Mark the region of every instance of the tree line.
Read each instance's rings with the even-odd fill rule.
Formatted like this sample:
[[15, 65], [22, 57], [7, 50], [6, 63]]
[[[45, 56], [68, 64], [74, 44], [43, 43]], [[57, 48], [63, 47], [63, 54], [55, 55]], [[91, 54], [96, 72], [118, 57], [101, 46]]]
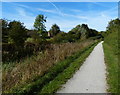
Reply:
[[[47, 18], [43, 15], [39, 15], [36, 17], [33, 27], [34, 25], [34, 29], [31, 30], [26, 28], [22, 22], [13, 20], [14, 21], [9, 21], [4, 19], [0, 19], [0, 21], [2, 24], [2, 36], [3, 54], [3, 61], [6, 61], [8, 58], [8, 62], [11, 59], [21, 59], [21, 57], [25, 57], [27, 55], [32, 55], [34, 51], [36, 51], [41, 50], [41, 51], [45, 49], [46, 44], [55, 43], [75, 42], [82, 39], [86, 39], [90, 37], [92, 37], [99, 36], [99, 35], [98, 31], [94, 30], [95, 29], [90, 29], [86, 24], [78, 25], [71, 30], [67, 33], [63, 31], [61, 31], [59, 26], [57, 24], [53, 24], [50, 30], [48, 32], [46, 29], [45, 23], [47, 20]], [[18, 58], [15, 58], [16, 57]]]

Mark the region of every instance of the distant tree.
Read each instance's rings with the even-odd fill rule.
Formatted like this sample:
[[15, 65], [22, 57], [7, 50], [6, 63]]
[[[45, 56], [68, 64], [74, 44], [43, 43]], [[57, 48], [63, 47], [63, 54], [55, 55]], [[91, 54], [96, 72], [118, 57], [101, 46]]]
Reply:
[[85, 39], [91, 37], [97, 36], [98, 32], [96, 30], [92, 29], [89, 28], [87, 24], [81, 24], [83, 25], [78, 25], [70, 31], [69, 30], [69, 34], [68, 32], [69, 36], [72, 35], [71, 38], [73, 39], [74, 37], [74, 40]]
[[98, 35], [98, 31], [97, 31], [94, 29], [89, 29], [89, 37], [93, 37]]
[[81, 38], [84, 39], [89, 38], [89, 32], [90, 34], [89, 29], [89, 28], [87, 24], [82, 24], [81, 27]]
[[25, 41], [27, 37], [27, 33], [25, 28], [26, 27], [22, 25], [24, 24], [19, 21], [14, 21], [16, 20], [13, 21], [8, 24], [9, 28], [9, 37], [16, 46], [19, 47], [23, 46]]
[[0, 19], [0, 22], [2, 26], [1, 25], [2, 31], [2, 42], [4, 43], [8, 43], [8, 32], [9, 34], [8, 29], [8, 21], [3, 19]]
[[[77, 26], [68, 32], [68, 34], [71, 38], [72, 40], [70, 41], [75, 40], [79, 40], [81, 36], [81, 27], [82, 26], [78, 25]], [[69, 38], [69, 40], [70, 40], [70, 39]]]
[[53, 24], [55, 25], [52, 25], [51, 29], [49, 31], [49, 36], [52, 37], [58, 34], [59, 32], [60, 34], [60, 29], [58, 25], [57, 24]]
[[38, 15], [35, 20], [34, 24], [35, 30], [36, 30], [39, 37], [37, 38], [40, 42], [44, 42], [45, 41], [47, 37], [47, 33], [45, 25], [46, 19], [47, 18], [43, 16], [45, 15]]

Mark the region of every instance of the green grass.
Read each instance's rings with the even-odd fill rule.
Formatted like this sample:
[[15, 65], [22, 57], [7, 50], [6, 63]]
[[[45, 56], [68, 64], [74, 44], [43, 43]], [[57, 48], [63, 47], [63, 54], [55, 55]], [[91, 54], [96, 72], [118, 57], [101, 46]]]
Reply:
[[[96, 44], [93, 44], [87, 47], [82, 50], [81, 50], [73, 55], [62, 61], [53, 66], [46, 74], [40, 77], [39, 77], [31, 83], [27, 85], [17, 88], [12, 89], [12, 91], [10, 92], [14, 93], [12, 92], [16, 93], [14, 92], [19, 93], [24, 93], [31, 94], [40, 92], [42, 90], [43, 93], [45, 90], [44, 90], [47, 86], [48, 85], [53, 81], [57, 82], [54, 80], [58, 77], [62, 79], [64, 80], [62, 82], [65, 82], [64, 79], [63, 79], [65, 75], [64, 76], [60, 76], [60, 77], [58, 76], [64, 74], [62, 73], [63, 71], [69, 69], [67, 70], [70, 70], [65, 73], [70, 73], [69, 77], [68, 75], [67, 78], [67, 79], [71, 77], [71, 76], [75, 71], [76, 70], [78, 69], [81, 64], [76, 64], [78, 63], [82, 63], [92, 50], [95, 45]], [[56, 84], [58, 89], [60, 87], [60, 85], [58, 85], [63, 83], [60, 83]], [[56, 86], [54, 88], [54, 90], [50, 89], [53, 91], [56, 91]], [[75, 68], [71, 68], [71, 66], [73, 67]], [[49, 91], [45, 91], [47, 92], [49, 92]], [[74, 64], [73, 66], [71, 65]]]
[[105, 40], [103, 44], [105, 56], [105, 62], [107, 66], [107, 73], [108, 71], [107, 78], [108, 88], [108, 92], [115, 93], [119, 92], [118, 91], [118, 79], [119, 81], [118, 74], [120, 73], [118, 65], [118, 50], [119, 52], [118, 47], [118, 37], [117, 32], [114, 32], [110, 34], [105, 38]]
[[110, 45], [104, 44], [104, 50], [105, 56], [105, 60], [107, 67], [108, 75], [107, 76], [108, 86], [109, 84], [108, 92], [116, 93], [118, 89], [117, 85], [118, 87], [118, 60], [116, 55], [114, 55], [114, 53], [111, 47], [108, 46]]

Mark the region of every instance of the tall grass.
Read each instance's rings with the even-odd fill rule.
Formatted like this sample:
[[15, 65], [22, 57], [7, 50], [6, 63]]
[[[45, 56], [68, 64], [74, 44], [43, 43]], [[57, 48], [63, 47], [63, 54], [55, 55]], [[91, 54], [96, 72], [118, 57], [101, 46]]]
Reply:
[[119, 65], [118, 60], [118, 56], [120, 48], [118, 48], [118, 32], [116, 31], [117, 32], [113, 32], [107, 36], [105, 38], [104, 44], [103, 44], [105, 56], [105, 60], [107, 67], [108, 74], [107, 75], [108, 88], [108, 92], [115, 93], [117, 93], [119, 89], [118, 88], [119, 83], [118, 80], [119, 82], [118, 74], [120, 73], [118, 63]]
[[32, 58], [27, 58], [27, 59], [18, 63], [11, 63], [7, 65], [3, 65], [3, 92], [7, 92], [11, 90], [12, 88], [16, 87], [20, 87], [21, 85], [25, 85], [31, 83], [33, 81], [34, 81], [37, 76], [41, 76], [45, 74], [49, 69], [51, 67], [57, 63], [65, 59], [69, 56], [71, 56], [71, 55], [79, 50], [80, 50], [86, 47], [94, 42], [93, 40], [88, 40], [78, 43], [69, 43], [59, 44], [55, 44], [51, 45], [43, 54], [42, 52], [38, 53], [38, 55], [30, 57]]
[[[91, 46], [90, 44], [90, 46], [83, 49], [73, 55], [62, 61], [61, 61], [51, 68], [50, 69], [44, 76], [40, 77], [39, 77], [35, 80], [29, 84], [27, 85], [22, 86], [24, 87], [20, 87], [13, 89], [13, 92], [20, 93], [24, 93], [29, 95], [30, 94], [34, 94], [40, 92], [40, 91], [46, 84], [50, 84], [48, 83], [53, 80], [67, 68], [70, 66], [68, 65], [71, 65], [74, 60], [75, 62], [73, 63], [75, 63], [77, 58], [80, 56], [80, 59], [76, 62], [78, 63], [80, 62], [81, 64], [81, 60], [84, 60], [85, 58], [84, 59], [85, 55], [84, 57], [82, 56], [86, 54], [87, 56], [88, 54], [85, 53], [89, 50], [89, 49]], [[75, 69], [77, 68], [74, 68], [76, 66], [73, 66], [74, 70], [73, 68], [72, 70], [75, 71], [74, 69]]]
[[75, 72], [79, 69], [83, 62], [92, 51], [94, 47], [97, 43], [96, 43], [92, 45], [91, 46], [86, 48], [85, 50], [78, 58], [73, 61], [75, 62], [71, 62], [69, 66], [64, 70], [63, 71], [63, 72], [57, 75], [58, 76], [54, 78], [56, 79], [54, 79], [47, 84], [43, 86], [42, 90], [41, 91], [39, 90], [38, 94], [42, 94], [46, 93], [49, 94], [47, 93], [51, 94], [55, 93], [60, 87], [61, 89], [62, 84], [65, 84], [68, 79], [72, 77]]

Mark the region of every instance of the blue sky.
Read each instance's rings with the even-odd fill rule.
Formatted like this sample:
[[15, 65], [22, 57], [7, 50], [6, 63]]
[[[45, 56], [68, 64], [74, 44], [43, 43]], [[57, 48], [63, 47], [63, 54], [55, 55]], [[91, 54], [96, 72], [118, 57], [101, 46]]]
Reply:
[[35, 18], [38, 14], [42, 14], [47, 17], [47, 21], [45, 24], [48, 31], [54, 23], [55, 25], [55, 23], [60, 26], [61, 30], [67, 32], [77, 25], [80, 24], [88, 24], [89, 27], [101, 31], [106, 29], [108, 22], [109, 21], [118, 17], [118, 3], [116, 2], [2, 2], [2, 18], [4, 18], [10, 20], [18, 20], [24, 23], [25, 26], [30, 29], [33, 29], [33, 25]]

